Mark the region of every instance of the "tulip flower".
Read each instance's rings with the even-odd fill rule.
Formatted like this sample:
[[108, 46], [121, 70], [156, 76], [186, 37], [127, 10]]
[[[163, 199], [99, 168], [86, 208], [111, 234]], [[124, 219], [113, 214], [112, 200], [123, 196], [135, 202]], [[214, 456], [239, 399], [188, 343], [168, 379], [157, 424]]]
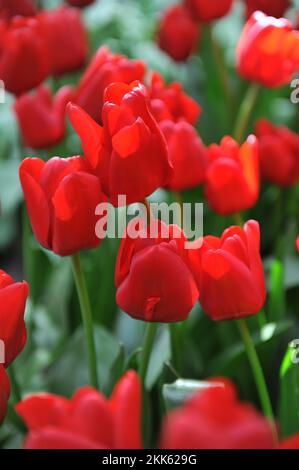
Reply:
[[33, 16], [36, 12], [33, 0], [0, 0], [0, 17], [2, 16], [3, 18], [8, 19], [12, 18], [14, 16]]
[[7, 374], [3, 365], [1, 363], [0, 365], [0, 424], [2, 423], [5, 417], [7, 409], [7, 403], [9, 398], [10, 392], [10, 386]]
[[83, 8], [94, 3], [95, 0], [66, 0], [69, 5], [79, 8]]
[[[116, 298], [118, 306], [133, 318], [149, 322], [157, 322], [170, 323], [185, 320], [198, 298], [198, 291], [191, 270], [185, 246], [186, 237], [178, 226], [167, 226], [163, 222], [151, 221], [147, 228], [140, 232], [140, 236], [133, 238], [131, 232], [132, 225], [137, 223], [133, 220], [128, 225], [126, 233], [121, 242], [117, 260], [115, 279], [117, 291]], [[150, 235], [155, 223], [156, 232], [155, 237]], [[140, 218], [140, 228], [143, 222]]]
[[274, 447], [274, 443], [271, 428], [266, 418], [255, 409], [253, 405], [239, 400], [234, 385], [227, 379], [213, 379], [214, 385], [201, 392], [199, 392], [179, 408], [173, 411], [165, 418], [161, 441], [162, 448], [171, 449], [269, 449]]
[[254, 206], [258, 200], [260, 183], [259, 182], [259, 165], [257, 139], [251, 134], [247, 139], [240, 147], [231, 137], [227, 136], [222, 139], [220, 145], [212, 144], [209, 148], [209, 165], [206, 173], [205, 188], [205, 194], [208, 201], [213, 210], [221, 215], [233, 214], [250, 208]]
[[299, 251], [299, 235], [296, 240], [296, 246], [298, 253]]
[[169, 155], [174, 171], [172, 177], [166, 187], [173, 191], [180, 191], [192, 188], [198, 186], [204, 181], [206, 169], [208, 164], [208, 153], [201, 139], [194, 128], [189, 123], [182, 121], [175, 123], [171, 121], [161, 121], [160, 128], [165, 136], [168, 147]]
[[25, 449], [133, 449], [141, 447], [141, 387], [137, 374], [133, 371], [128, 371], [120, 380], [114, 389], [112, 396], [108, 401], [101, 393], [90, 387], [81, 387], [70, 400], [59, 396], [46, 393], [29, 396], [16, 405], [16, 410], [26, 424], [29, 431], [24, 444]]
[[14, 109], [16, 113], [20, 128], [23, 140], [26, 146], [36, 149], [46, 148], [58, 144], [64, 137], [66, 128], [65, 117], [65, 107], [72, 97], [72, 87], [66, 86], [60, 89], [54, 97], [49, 88], [45, 86], [41, 85], [34, 94], [30, 93], [24, 94], [17, 99], [14, 105]]
[[0, 23], [0, 78], [5, 84], [6, 90], [17, 95], [27, 91], [37, 86], [47, 77], [49, 69], [49, 62], [46, 44], [42, 28], [38, 20], [34, 18], [29, 18], [15, 17], [8, 24]]
[[231, 9], [233, 4], [233, 0], [198, 0], [185, 0], [185, 4], [192, 14], [196, 20], [204, 23], [213, 21], [227, 15]]
[[246, 8], [246, 15], [248, 19], [256, 10], [261, 11], [267, 15], [272, 16], [278, 18], [284, 17], [286, 10], [289, 8], [291, 4], [290, 0], [245, 0]]
[[158, 122], [165, 120], [171, 120], [175, 122], [182, 120], [185, 120], [194, 126], [201, 112], [201, 108], [196, 101], [185, 93], [180, 83], [174, 82], [167, 86], [161, 75], [156, 72], [152, 74], [149, 90], [151, 102], [151, 111]]
[[239, 74], [244, 78], [271, 88], [279, 87], [290, 83], [293, 75], [299, 68], [299, 32], [292, 29], [291, 23], [287, 20], [282, 18], [278, 19], [266, 16], [264, 13], [258, 11], [253, 14], [247, 22], [240, 38], [237, 48], [237, 66]]
[[85, 62], [87, 56], [88, 50], [87, 34], [79, 9], [64, 7], [60, 7], [56, 9], [48, 11], [49, 10], [42, 11], [38, 16], [43, 28], [47, 45], [49, 57], [51, 73], [56, 76], [69, 72], [71, 72], [81, 68]]
[[42, 246], [62, 256], [70, 255], [85, 249], [95, 248], [102, 241], [95, 235], [95, 228], [97, 221], [94, 208], [100, 203], [107, 200], [102, 193], [100, 183], [97, 177], [91, 174], [88, 163], [80, 156], [68, 158], [62, 158], [54, 157], [45, 162], [38, 158], [28, 158], [23, 161], [20, 167], [20, 178], [30, 220], [35, 237]]
[[145, 87], [138, 82], [134, 82], [130, 85], [123, 83], [115, 83], [108, 86], [105, 93], [102, 116], [103, 122], [103, 127], [97, 124], [90, 116], [77, 106], [69, 104], [69, 114], [71, 121], [81, 140], [84, 152], [91, 166], [100, 179], [104, 193], [110, 198], [113, 205], [118, 206], [118, 195], [125, 195], [127, 204], [140, 201], [167, 183], [172, 173], [172, 168], [168, 155], [165, 140], [156, 122], [148, 109], [148, 99]]
[[113, 54], [108, 47], [104, 46], [97, 51], [82, 77], [76, 91], [74, 102], [84, 109], [95, 121], [101, 121], [101, 115], [103, 103], [104, 89], [113, 82], [123, 82], [129, 84], [135, 80], [142, 81], [146, 70], [145, 65], [141, 60], [131, 60], [124, 56], [119, 54]]
[[158, 37], [159, 47], [172, 57], [176, 62], [185, 61], [193, 52], [196, 48], [199, 36], [199, 25], [192, 18], [188, 10], [183, 6], [178, 5], [170, 7], [165, 11], [159, 26]]
[[291, 186], [298, 182], [299, 178], [299, 136], [284, 126], [276, 126], [264, 119], [257, 121], [255, 131], [258, 139], [261, 173], [265, 180], [283, 187]]

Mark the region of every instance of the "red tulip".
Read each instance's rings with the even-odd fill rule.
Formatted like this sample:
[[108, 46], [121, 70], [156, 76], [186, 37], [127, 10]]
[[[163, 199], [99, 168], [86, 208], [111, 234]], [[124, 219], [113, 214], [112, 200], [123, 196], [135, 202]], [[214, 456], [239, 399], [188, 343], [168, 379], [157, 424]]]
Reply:
[[0, 79], [4, 82], [6, 90], [17, 95], [27, 91], [37, 86], [47, 77], [49, 69], [49, 63], [46, 44], [40, 22], [33, 18], [29, 18], [15, 17], [8, 24], [0, 23]]
[[299, 32], [292, 30], [292, 25], [287, 19], [276, 19], [272, 17], [268, 17], [261, 12], [255, 12], [250, 18], [246, 24], [238, 44], [237, 51], [237, 68], [241, 76], [248, 80], [254, 81], [271, 88], [278, 87], [289, 83], [293, 75], [299, 68]]
[[170, 55], [175, 61], [185, 61], [193, 52], [196, 48], [199, 36], [199, 26], [192, 18], [188, 10], [184, 6], [176, 5], [170, 7], [165, 11], [159, 26], [158, 39], [160, 48]]
[[204, 237], [202, 247], [196, 250], [189, 250], [189, 256], [191, 260], [194, 275], [198, 285], [201, 303], [204, 311], [215, 321], [247, 317], [258, 313], [264, 305], [266, 293], [264, 274], [260, 251], [260, 231], [258, 222], [251, 220], [244, 225], [244, 229], [237, 226], [233, 226], [225, 230], [220, 238], [209, 236]]
[[36, 10], [34, 5], [33, 0], [0, 0], [0, 17], [8, 19], [14, 16], [32, 16], [35, 14]]
[[248, 19], [254, 12], [258, 10], [263, 12], [267, 15], [272, 16], [278, 18], [284, 17], [286, 10], [290, 7], [291, 3], [290, 0], [245, 0], [246, 6], [246, 15]]
[[65, 7], [60, 7], [56, 9], [48, 11], [46, 10], [40, 13], [38, 17], [43, 27], [48, 49], [51, 73], [56, 76], [79, 69], [85, 62], [88, 51], [87, 35], [80, 11], [78, 9]]
[[78, 390], [70, 400], [59, 396], [46, 393], [29, 397], [17, 404], [16, 410], [25, 422], [29, 430], [25, 443], [25, 449], [133, 449], [141, 447], [141, 386], [137, 374], [133, 371], [128, 371], [117, 384], [110, 400], [94, 389], [86, 386]]
[[209, 22], [227, 15], [231, 9], [233, 4], [233, 0], [185, 0], [185, 4], [192, 14], [197, 21], [204, 22]]
[[168, 148], [170, 159], [174, 169], [174, 173], [166, 187], [173, 191], [180, 191], [195, 187], [201, 184], [205, 178], [205, 174], [208, 163], [208, 153], [201, 139], [198, 135], [196, 131], [189, 123], [182, 121], [175, 123], [171, 121], [161, 121], [160, 128], [165, 136]]
[[281, 442], [279, 446], [279, 449], [299, 449], [299, 433], [289, 437]]
[[5, 369], [1, 363], [0, 366], [0, 424], [2, 423], [5, 417], [7, 409], [7, 403], [9, 398], [10, 392], [10, 386], [7, 374], [6, 373]]
[[83, 76], [80, 81], [75, 95], [74, 102], [84, 109], [93, 119], [99, 122], [101, 119], [101, 115], [103, 104], [104, 89], [113, 82], [123, 82], [129, 84], [135, 80], [142, 81], [146, 70], [145, 65], [141, 60], [131, 60], [122, 55], [114, 54], [104, 45], [97, 51]]
[[231, 214], [251, 208], [256, 204], [259, 194], [259, 165], [257, 140], [253, 135], [249, 136], [244, 144], [240, 146], [230, 137], [224, 137], [219, 146], [213, 143], [209, 148], [209, 164], [206, 175], [205, 192], [206, 197], [210, 205], [214, 211], [222, 215], [226, 215]]
[[251, 404], [239, 401], [234, 385], [227, 379], [222, 379], [222, 383], [218, 381], [219, 385], [207, 389], [198, 393], [179, 408], [171, 412], [165, 419], [161, 442], [162, 448], [171, 449], [269, 449], [274, 447], [271, 428], [266, 418], [261, 415]]
[[72, 89], [68, 86], [61, 88], [54, 97], [48, 87], [41, 85], [34, 94], [24, 94], [16, 100], [14, 107], [18, 120], [23, 139], [25, 145], [34, 149], [46, 148], [57, 144], [63, 139], [66, 127], [65, 122], [65, 107], [72, 97]]
[[282, 187], [294, 185], [299, 179], [299, 138], [297, 134], [291, 131], [287, 127], [281, 126], [276, 126], [264, 119], [257, 121], [256, 128], [256, 134], [258, 138], [260, 162], [262, 176], [267, 180]]
[[127, 204], [140, 201], [160, 187], [167, 183], [172, 171], [164, 138], [148, 108], [148, 100], [145, 87], [138, 82], [134, 82], [130, 85], [123, 83], [115, 83], [108, 86], [106, 90], [102, 115], [103, 121], [103, 128], [96, 123], [93, 119], [80, 108], [74, 105], [69, 105], [69, 116], [74, 127], [81, 139], [85, 155], [96, 173], [100, 178], [104, 193], [110, 198], [113, 205], [118, 206], [118, 195], [126, 195]]
[[70, 255], [84, 249], [94, 248], [99, 245], [100, 239], [96, 237], [95, 228], [97, 221], [95, 209], [98, 204], [107, 200], [101, 192], [101, 187], [98, 178], [89, 173], [89, 165], [81, 156], [63, 159], [57, 157], [51, 158], [47, 163], [37, 158], [28, 158], [23, 161], [20, 167], [20, 178], [32, 227], [36, 238], [41, 245], [61, 256]]
[[83, 8], [94, 3], [95, 0], [66, 0], [67, 3], [72, 6], [80, 8]]
[[[117, 289], [116, 300], [119, 307], [134, 318], [150, 322], [160, 322], [167, 323], [181, 321], [186, 319], [198, 298], [198, 292], [189, 264], [185, 247], [186, 238], [180, 228], [176, 226], [167, 227], [163, 222], [153, 221], [137, 238], [133, 238], [131, 232], [132, 226], [137, 225], [133, 218], [120, 245], [116, 267], [116, 285]], [[150, 236], [150, 232], [154, 226], [157, 230], [156, 237]], [[142, 227], [142, 222], [140, 218], [139, 226]]]
[[4, 366], [7, 367], [20, 353], [23, 349], [26, 341], [26, 330], [24, 320], [24, 315], [26, 302], [28, 295], [28, 286], [26, 282], [14, 282], [12, 278], [2, 270], [0, 270], [0, 340], [4, 342], [5, 363]]
[[169, 85], [166, 85], [162, 77], [156, 72], [152, 74], [151, 84], [149, 89], [151, 101], [151, 110], [155, 118], [159, 122], [166, 120], [171, 120], [175, 122], [182, 120], [185, 120], [194, 126], [201, 112], [201, 108], [198, 103], [184, 92], [180, 83], [176, 82]]
[[298, 253], [299, 251], [299, 235], [296, 240], [296, 246]]

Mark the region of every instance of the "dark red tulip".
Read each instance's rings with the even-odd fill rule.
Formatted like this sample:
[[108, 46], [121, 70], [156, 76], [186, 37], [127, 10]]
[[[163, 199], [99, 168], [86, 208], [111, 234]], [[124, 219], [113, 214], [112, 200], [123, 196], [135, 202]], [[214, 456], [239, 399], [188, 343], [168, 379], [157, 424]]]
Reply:
[[104, 91], [107, 86], [114, 82], [123, 82], [129, 84], [136, 80], [142, 81], [146, 70], [145, 64], [140, 60], [130, 60], [125, 56], [118, 54], [113, 54], [106, 46], [102, 46], [97, 52], [92, 59], [83, 76], [80, 81], [74, 98], [74, 102], [84, 109], [92, 118], [98, 122], [101, 121], [101, 117], [103, 102]]
[[81, 156], [67, 158], [61, 158], [55, 157], [46, 162], [37, 158], [28, 158], [23, 161], [20, 167], [20, 177], [29, 216], [34, 234], [39, 243], [46, 248], [62, 256], [70, 255], [85, 249], [95, 248], [102, 241], [95, 235], [95, 228], [97, 221], [95, 213], [96, 205], [107, 200], [101, 192], [101, 187], [98, 178], [90, 173], [88, 164]]
[[36, 9], [34, 5], [34, 0], [0, 0], [0, 17], [7, 19], [9, 19], [15, 16], [32, 16], [36, 13]]
[[66, 0], [67, 3], [72, 6], [79, 8], [83, 8], [92, 4], [96, 0]]
[[155, 118], [159, 122], [166, 120], [171, 120], [175, 122], [182, 120], [185, 120], [194, 126], [201, 112], [201, 108], [198, 103], [184, 92], [182, 85], [178, 82], [174, 82], [169, 85], [167, 85], [161, 75], [156, 72], [152, 74], [151, 83], [149, 90], [151, 101], [151, 110]]
[[173, 191], [181, 191], [195, 187], [203, 183], [208, 163], [208, 152], [202, 141], [193, 126], [183, 120], [176, 123], [169, 121], [161, 121], [160, 128], [165, 136], [168, 148], [170, 160], [173, 166], [174, 171], [172, 177], [166, 187]]
[[159, 46], [176, 61], [185, 61], [193, 52], [195, 50], [198, 43], [199, 35], [199, 24], [193, 20], [188, 10], [184, 6], [176, 5], [168, 8], [164, 13], [159, 26], [158, 37]]
[[49, 147], [57, 144], [64, 138], [66, 126], [65, 119], [65, 110], [67, 103], [72, 99], [72, 89], [68, 85], [60, 89], [54, 97], [49, 88], [42, 85], [33, 93], [24, 94], [17, 99], [14, 105], [14, 109], [16, 113], [18, 120], [24, 144], [34, 149], [39, 149]]
[[188, 251], [194, 274], [199, 290], [201, 303], [204, 311], [215, 321], [241, 318], [257, 314], [262, 308], [265, 302], [266, 292], [264, 274], [260, 251], [260, 231], [258, 222], [251, 220], [244, 225], [244, 229], [237, 226], [233, 226], [225, 230], [220, 238], [209, 236], [204, 237], [202, 246], [198, 249]]
[[87, 57], [88, 51], [87, 33], [79, 10], [75, 8], [60, 7], [54, 10], [46, 10], [41, 12], [38, 17], [42, 25], [47, 43], [51, 73], [56, 76], [77, 70], [83, 66]]
[[264, 13], [258, 11], [253, 14], [247, 22], [244, 28], [237, 47], [237, 66], [239, 74], [245, 79], [259, 83], [267, 87], [274, 88], [289, 84], [295, 72], [299, 70], [299, 31], [292, 30], [292, 24], [286, 19], [278, 19], [266, 16]]
[[294, 185], [299, 179], [299, 136], [284, 126], [276, 126], [264, 119], [257, 121], [256, 128], [256, 134], [258, 138], [261, 172], [264, 179], [268, 181], [283, 187]]
[[185, 4], [195, 19], [201, 22], [210, 22], [217, 19], [227, 15], [231, 9], [233, 4], [233, 0], [185, 0]]
[[141, 447], [141, 386], [137, 374], [133, 371], [128, 371], [117, 384], [109, 400], [95, 389], [86, 386], [78, 390], [70, 400], [59, 396], [46, 393], [30, 396], [17, 404], [16, 410], [26, 424], [29, 430], [24, 446], [27, 449], [135, 449]]
[[7, 374], [3, 365], [1, 363], [0, 365], [0, 424], [2, 423], [5, 417], [7, 409], [7, 403], [9, 398], [10, 392], [10, 386]]
[[214, 386], [196, 394], [179, 408], [172, 412], [165, 418], [161, 442], [162, 448], [171, 449], [269, 449], [274, 447], [272, 432], [268, 420], [255, 409], [253, 405], [239, 400], [234, 385], [227, 379], [215, 379]]
[[226, 215], [231, 214], [248, 209], [254, 206], [258, 200], [260, 184], [259, 175], [258, 147], [256, 138], [252, 135], [247, 138], [244, 144], [240, 146], [229, 136], [224, 137], [219, 146], [213, 143], [209, 148], [209, 165], [206, 173], [205, 188], [205, 194], [208, 201], [213, 210], [221, 215]]
[[100, 178], [104, 193], [109, 197], [113, 205], [118, 206], [118, 195], [125, 195], [127, 199], [127, 204], [140, 201], [160, 187], [166, 185], [172, 173], [172, 167], [169, 159], [165, 140], [156, 122], [150, 112], [148, 106], [148, 98], [145, 87], [138, 82], [134, 82], [130, 85], [123, 83], [115, 83], [108, 86], [106, 90], [102, 115], [103, 127], [97, 124], [87, 113], [77, 106], [69, 104], [69, 114], [71, 121], [81, 140], [86, 157], [96, 173]]
[[267, 15], [272, 16], [278, 18], [284, 17], [286, 11], [291, 5], [291, 0], [245, 0], [246, 8], [246, 15], [248, 19], [256, 10], [261, 11]]
[[0, 79], [4, 82], [6, 90], [17, 95], [27, 91], [37, 86], [47, 77], [49, 70], [49, 59], [44, 35], [39, 21], [34, 18], [29, 18], [15, 17], [10, 22], [0, 24]]

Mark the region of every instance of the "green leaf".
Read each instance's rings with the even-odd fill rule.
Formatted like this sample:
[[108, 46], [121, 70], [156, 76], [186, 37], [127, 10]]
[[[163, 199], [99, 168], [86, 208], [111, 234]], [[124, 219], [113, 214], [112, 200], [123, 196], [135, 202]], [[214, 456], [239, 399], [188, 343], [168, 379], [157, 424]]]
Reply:
[[186, 400], [190, 398], [197, 393], [208, 389], [217, 386], [217, 382], [200, 381], [185, 379], [179, 379], [171, 384], [165, 384], [163, 387], [163, 396], [165, 403], [166, 409], [170, 410], [183, 404]]
[[155, 384], [163, 370], [164, 364], [170, 360], [171, 354], [170, 341], [168, 328], [163, 326], [160, 331], [154, 344], [149, 364], [146, 378], [145, 383], [146, 388], [150, 391]]
[[277, 259], [273, 261], [271, 268], [270, 289], [269, 302], [268, 315], [269, 321], [279, 321], [284, 317], [286, 309], [285, 301], [284, 284], [284, 269], [283, 265], [281, 261]]
[[[290, 435], [299, 431], [299, 371], [298, 352], [290, 345], [283, 360], [280, 371], [280, 403], [279, 412], [281, 432], [284, 438]], [[298, 351], [298, 345], [296, 350]]]

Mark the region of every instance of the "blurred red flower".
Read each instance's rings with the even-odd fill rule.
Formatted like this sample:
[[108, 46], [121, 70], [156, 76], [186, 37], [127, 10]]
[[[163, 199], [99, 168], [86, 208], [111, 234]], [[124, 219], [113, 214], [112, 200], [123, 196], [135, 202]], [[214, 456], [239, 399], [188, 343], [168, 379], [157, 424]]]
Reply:
[[247, 22], [244, 28], [237, 47], [237, 66], [239, 74], [245, 79], [257, 82], [267, 87], [279, 87], [289, 83], [293, 75], [299, 68], [299, 32], [292, 29], [291, 23], [285, 19], [278, 19], [266, 16], [263, 12], [255, 12]]
[[233, 4], [233, 0], [185, 0], [185, 4], [186, 6], [194, 16], [195, 19], [201, 22], [209, 22], [222, 17], [228, 14]]
[[141, 386], [137, 374], [133, 371], [128, 371], [121, 379], [114, 389], [112, 396], [109, 400], [95, 389], [87, 386], [79, 389], [70, 400], [59, 396], [47, 393], [30, 396], [16, 405], [16, 410], [25, 422], [29, 430], [23, 447], [29, 449], [133, 449], [141, 447]]
[[206, 173], [205, 188], [205, 194], [208, 201], [213, 210], [221, 215], [226, 215], [236, 213], [250, 208], [254, 206], [258, 200], [260, 184], [259, 177], [259, 167], [257, 139], [252, 135], [240, 146], [229, 136], [224, 137], [219, 145], [213, 144], [209, 147], [209, 165]]
[[200, 297], [200, 301], [204, 311], [214, 320], [226, 320], [247, 317], [258, 313], [264, 305], [266, 294], [263, 266], [260, 254], [260, 231], [258, 222], [251, 220], [244, 225], [244, 229], [237, 226], [233, 226], [225, 230], [220, 238], [209, 236], [204, 237], [202, 246], [198, 249], [188, 251], [194, 275], [198, 285]]
[[7, 374], [3, 365], [1, 363], [0, 365], [0, 424], [1, 424], [5, 417], [7, 409], [7, 403], [9, 398], [10, 392], [10, 386]]
[[164, 13], [159, 25], [158, 36], [158, 41], [160, 48], [170, 55], [175, 61], [185, 61], [192, 53], [196, 48], [199, 38], [199, 24], [192, 19], [188, 10], [184, 6], [176, 5], [168, 8]]
[[299, 181], [299, 136], [284, 126], [275, 126], [269, 120], [261, 119], [256, 124], [255, 132], [258, 139], [260, 163], [262, 176], [268, 181], [283, 187], [293, 185]]
[[166, 185], [172, 173], [172, 167], [169, 159], [165, 140], [156, 122], [148, 109], [148, 98], [145, 87], [138, 82], [134, 82], [130, 85], [123, 83], [113, 83], [106, 88], [102, 113], [103, 127], [97, 124], [87, 113], [77, 106], [69, 104], [69, 116], [74, 127], [80, 137], [85, 154], [89, 162], [100, 179], [104, 193], [109, 197], [113, 205], [118, 206], [118, 195], [126, 195], [127, 204], [140, 201], [153, 192], [158, 188]]
[[67, 103], [72, 99], [72, 89], [68, 86], [61, 88], [53, 97], [49, 88], [45, 86], [41, 85], [34, 94], [30, 93], [24, 94], [17, 99], [14, 105], [14, 109], [16, 113], [22, 136], [25, 145], [34, 149], [46, 148], [57, 144], [63, 139], [65, 132], [65, 110]]
[[146, 70], [145, 64], [140, 60], [131, 60], [124, 56], [119, 54], [113, 54], [108, 47], [103, 46], [95, 54], [80, 81], [75, 95], [74, 102], [84, 109], [97, 122], [101, 122], [101, 117], [103, 102], [104, 91], [107, 86], [114, 82], [123, 82], [129, 84], [136, 80], [142, 81]]
[[96, 0], [66, 0], [66, 2], [70, 5], [75, 7], [82, 8], [92, 4]]
[[31, 223], [35, 237], [42, 246], [62, 256], [70, 255], [85, 249], [95, 248], [102, 241], [95, 235], [95, 228], [97, 221], [94, 208], [100, 203], [106, 201], [106, 197], [102, 194], [99, 179], [90, 173], [88, 163], [80, 156], [68, 158], [53, 157], [46, 162], [37, 158], [28, 158], [23, 161], [20, 167], [20, 178]]
[[291, 5], [291, 0], [245, 0], [246, 8], [246, 15], [248, 19], [254, 12], [258, 10], [263, 12], [267, 15], [279, 18], [283, 17], [286, 11]]
[[33, 0], [0, 0], [0, 17], [8, 19], [14, 16], [33, 16], [36, 12]]

